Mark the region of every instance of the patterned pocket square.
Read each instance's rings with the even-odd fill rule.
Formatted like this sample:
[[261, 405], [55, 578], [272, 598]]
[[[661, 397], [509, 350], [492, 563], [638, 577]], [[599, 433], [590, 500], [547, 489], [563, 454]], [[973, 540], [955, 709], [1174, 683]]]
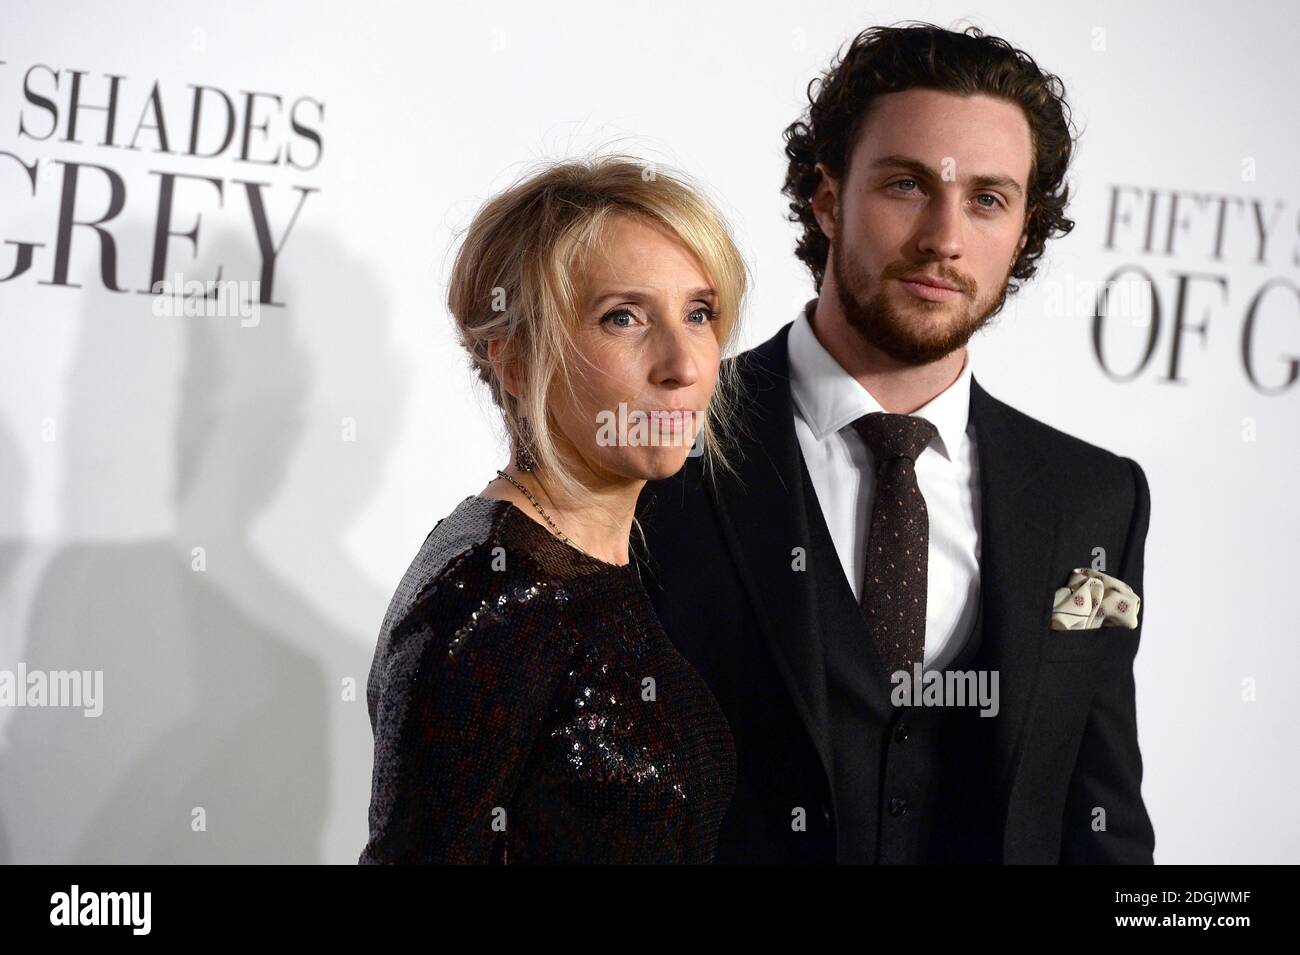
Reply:
[[1055, 591], [1051, 621], [1051, 630], [1095, 629], [1105, 626], [1117, 626], [1132, 629], [1137, 628], [1140, 599], [1131, 587], [1118, 578], [1087, 568], [1074, 568], [1067, 585]]

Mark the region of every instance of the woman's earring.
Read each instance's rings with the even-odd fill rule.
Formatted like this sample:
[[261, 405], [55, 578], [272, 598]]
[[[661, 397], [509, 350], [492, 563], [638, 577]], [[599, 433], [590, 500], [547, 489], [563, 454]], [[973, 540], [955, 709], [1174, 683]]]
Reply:
[[537, 463], [530, 449], [531, 441], [531, 432], [526, 418], [521, 418], [519, 432], [516, 443], [516, 468], [521, 471], [533, 471]]
[[532, 471], [536, 465], [536, 461], [528, 447], [522, 444], [517, 448], [516, 459], [516, 466], [519, 471]]

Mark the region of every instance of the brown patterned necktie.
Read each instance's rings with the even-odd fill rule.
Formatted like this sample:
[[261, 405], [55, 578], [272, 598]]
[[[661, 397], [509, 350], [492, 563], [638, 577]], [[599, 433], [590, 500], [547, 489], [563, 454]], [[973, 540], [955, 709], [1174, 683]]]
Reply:
[[916, 477], [914, 462], [937, 433], [936, 427], [924, 418], [876, 411], [852, 422], [874, 456], [876, 471], [876, 483], [867, 548], [866, 572], [860, 604], [888, 674], [903, 670], [911, 676], [914, 661], [923, 661], [925, 635], [928, 557], [928, 511]]

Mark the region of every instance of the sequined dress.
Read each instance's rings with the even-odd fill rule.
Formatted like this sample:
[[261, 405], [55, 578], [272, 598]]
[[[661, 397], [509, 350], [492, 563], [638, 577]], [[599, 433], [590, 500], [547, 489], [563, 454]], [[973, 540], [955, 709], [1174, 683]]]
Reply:
[[719, 826], [734, 789], [735, 757], [727, 720], [704, 682], [667, 640], [633, 563], [622, 567], [597, 560], [562, 542], [510, 502], [471, 496], [435, 526], [406, 573], [386, 613], [366, 688], [375, 748], [368, 839], [359, 863], [707, 863], [713, 860]]

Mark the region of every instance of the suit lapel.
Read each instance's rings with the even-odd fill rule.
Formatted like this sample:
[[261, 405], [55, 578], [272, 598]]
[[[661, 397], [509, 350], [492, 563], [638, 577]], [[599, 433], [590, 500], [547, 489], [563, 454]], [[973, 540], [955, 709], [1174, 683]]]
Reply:
[[786, 342], [789, 324], [768, 341], [737, 358], [746, 430], [733, 438], [736, 477], [719, 471], [717, 494], [710, 492], [723, 530], [770, 651], [820, 757], [828, 782], [832, 779], [832, 761], [823, 646], [815, 625], [815, 596], [809, 571], [794, 570], [795, 548], [802, 548], [805, 556], [811, 546], [802, 483], [802, 463], [795, 432]]
[[983, 664], [999, 674], [1000, 714], [993, 720], [994, 766], [1000, 807], [1006, 813], [1028, 731], [1027, 722], [1038, 680], [1043, 638], [1050, 622], [1051, 571], [1057, 529], [1049, 516], [1057, 510], [1042, 479], [1046, 473], [1044, 458], [1025, 445], [1027, 433], [1015, 420], [1018, 413], [986, 392], [971, 375], [971, 415], [975, 425], [982, 508], [980, 560], [986, 654], [981, 653]]

